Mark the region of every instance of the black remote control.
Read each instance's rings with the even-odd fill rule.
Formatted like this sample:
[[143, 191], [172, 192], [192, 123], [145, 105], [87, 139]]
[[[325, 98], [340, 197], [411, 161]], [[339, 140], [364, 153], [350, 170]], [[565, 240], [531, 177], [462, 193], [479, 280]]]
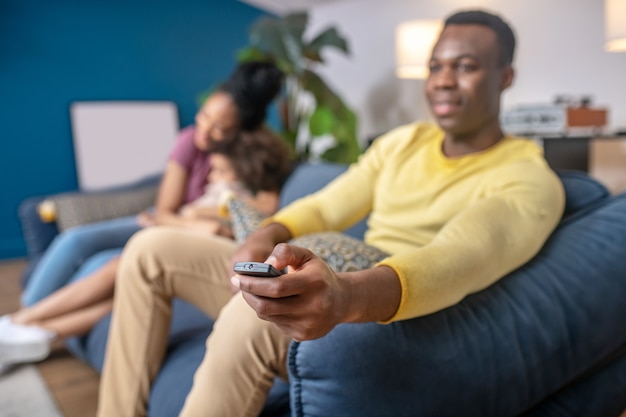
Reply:
[[237, 274], [259, 277], [276, 277], [283, 274], [284, 272], [278, 270], [272, 265], [264, 263], [258, 262], [237, 262], [233, 269]]

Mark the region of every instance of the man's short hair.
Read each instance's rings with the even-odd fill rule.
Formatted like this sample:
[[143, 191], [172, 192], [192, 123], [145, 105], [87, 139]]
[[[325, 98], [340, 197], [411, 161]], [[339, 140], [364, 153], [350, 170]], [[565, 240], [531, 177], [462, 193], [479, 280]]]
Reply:
[[515, 36], [512, 29], [509, 24], [504, 21], [500, 16], [480, 10], [469, 10], [455, 13], [445, 20], [444, 27], [454, 24], [475, 24], [485, 26], [491, 29], [495, 32], [500, 48], [500, 65], [512, 65], [516, 43]]

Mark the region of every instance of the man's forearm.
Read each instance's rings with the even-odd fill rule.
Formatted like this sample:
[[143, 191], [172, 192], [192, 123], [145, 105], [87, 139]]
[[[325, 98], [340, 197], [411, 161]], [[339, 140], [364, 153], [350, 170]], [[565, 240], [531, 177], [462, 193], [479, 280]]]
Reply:
[[381, 266], [356, 272], [339, 273], [338, 276], [346, 294], [346, 302], [349, 307], [346, 312], [345, 322], [384, 322], [393, 317], [399, 307], [402, 295], [400, 280], [392, 268], [385, 266]]
[[287, 227], [279, 223], [270, 223], [260, 229], [256, 233], [273, 242], [273, 245], [286, 242], [292, 238], [292, 235]]

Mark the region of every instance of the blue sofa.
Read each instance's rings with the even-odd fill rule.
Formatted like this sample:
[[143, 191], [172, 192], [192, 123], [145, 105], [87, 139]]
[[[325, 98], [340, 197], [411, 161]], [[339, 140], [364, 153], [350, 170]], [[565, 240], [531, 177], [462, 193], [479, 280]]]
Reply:
[[[457, 305], [426, 317], [386, 325], [370, 324], [343, 324], [321, 339], [291, 344], [289, 359], [290, 385], [277, 380], [263, 416], [519, 416], [617, 416], [626, 409], [626, 194], [614, 197], [600, 184], [581, 172], [560, 172], [560, 176], [566, 188], [567, 204], [562, 222], [541, 251], [534, 259], [486, 290], [468, 297]], [[192, 375], [204, 352], [204, 341], [211, 329], [212, 322], [190, 305], [177, 299], [166, 361], [155, 383], [150, 401], [150, 416], [176, 416], [191, 385]], [[305, 164], [298, 167], [285, 186], [282, 195], [283, 204], [317, 189], [343, 171], [346, 166], [327, 164]], [[109, 321], [106, 317], [86, 336], [68, 341], [69, 350], [98, 370], [102, 367]], [[37, 216], [32, 212], [36, 199], [29, 199], [21, 208], [24, 231], [36, 229]], [[107, 254], [92, 259], [82, 272], [88, 273], [111, 255]], [[363, 222], [347, 232], [353, 236], [361, 237], [365, 226]]]

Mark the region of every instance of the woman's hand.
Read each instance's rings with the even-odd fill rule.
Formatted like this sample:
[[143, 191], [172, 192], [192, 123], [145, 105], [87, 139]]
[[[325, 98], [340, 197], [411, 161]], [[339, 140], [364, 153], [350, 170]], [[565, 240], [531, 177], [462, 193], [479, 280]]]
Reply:
[[148, 227], [154, 226], [157, 224], [156, 217], [155, 213], [151, 211], [143, 211], [137, 215], [137, 221], [140, 226], [145, 228]]
[[195, 220], [199, 218], [196, 207], [192, 205], [186, 204], [188, 205], [183, 206], [179, 212], [179, 214], [182, 218], [186, 219]]

